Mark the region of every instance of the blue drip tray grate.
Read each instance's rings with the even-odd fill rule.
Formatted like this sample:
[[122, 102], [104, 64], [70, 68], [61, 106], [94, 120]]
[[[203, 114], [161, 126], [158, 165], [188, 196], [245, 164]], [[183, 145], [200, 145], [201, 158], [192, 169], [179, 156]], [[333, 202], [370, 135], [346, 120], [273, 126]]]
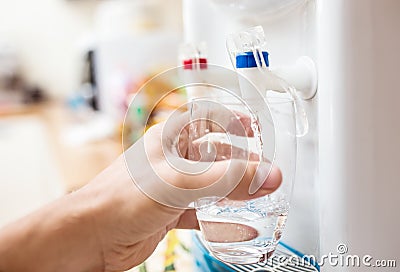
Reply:
[[[218, 260], [211, 255], [206, 248], [201, 238], [195, 233], [193, 237], [194, 244], [192, 250], [196, 261], [197, 271], [206, 272], [236, 272], [234, 271], [243, 272], [318, 272], [319, 270], [317, 267], [306, 261], [298, 262], [291, 262], [289, 257], [293, 256], [294, 260], [300, 260], [297, 254], [289, 249], [279, 244], [272, 258], [270, 258], [263, 264], [255, 264], [239, 265], [224, 263]], [[280, 261], [285, 260], [287, 261]]]

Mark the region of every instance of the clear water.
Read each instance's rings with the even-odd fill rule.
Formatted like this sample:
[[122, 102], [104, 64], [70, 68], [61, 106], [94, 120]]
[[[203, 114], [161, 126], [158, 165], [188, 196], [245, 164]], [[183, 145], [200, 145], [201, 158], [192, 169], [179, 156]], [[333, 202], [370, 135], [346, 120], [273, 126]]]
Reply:
[[203, 206], [197, 209], [197, 215], [204, 238], [207, 241], [208, 247], [215, 257], [225, 262], [240, 264], [258, 263], [263, 262], [272, 255], [284, 229], [288, 210], [288, 203], [284, 197], [277, 197], [268, 196], [249, 201], [233, 201], [225, 199], [216, 203]]

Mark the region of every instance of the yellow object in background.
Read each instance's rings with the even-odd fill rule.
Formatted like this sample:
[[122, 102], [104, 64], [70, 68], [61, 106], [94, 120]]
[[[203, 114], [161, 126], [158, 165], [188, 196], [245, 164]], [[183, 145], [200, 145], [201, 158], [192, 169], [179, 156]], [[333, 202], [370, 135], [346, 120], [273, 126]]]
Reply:
[[164, 271], [166, 272], [170, 272], [175, 271], [175, 264], [174, 266], [176, 256], [175, 251], [176, 248], [179, 244], [179, 240], [176, 234], [176, 230], [171, 230], [167, 235], [167, 247], [165, 251], [165, 267]]
[[128, 271], [131, 272], [164, 272], [168, 271], [183, 272], [194, 271], [195, 263], [191, 251], [193, 230], [187, 230], [177, 229], [169, 232], [157, 247], [155, 251], [145, 262], [138, 266]]

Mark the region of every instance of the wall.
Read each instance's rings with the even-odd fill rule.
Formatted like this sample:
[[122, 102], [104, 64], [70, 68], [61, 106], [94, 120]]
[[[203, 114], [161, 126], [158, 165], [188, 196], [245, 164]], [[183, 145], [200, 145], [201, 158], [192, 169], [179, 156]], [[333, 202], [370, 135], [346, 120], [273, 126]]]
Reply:
[[8, 42], [16, 48], [22, 64], [22, 69], [31, 83], [39, 84], [49, 92], [51, 96], [62, 97], [76, 89], [80, 79], [80, 71], [79, 67], [81, 56], [80, 48], [83, 41], [92, 32], [94, 14], [98, 1], [91, 0], [79, 1], [55, 0], [0, 0], [0, 40]]
[[[27, 0], [0, 0], [0, 42], [5, 41], [14, 46], [19, 54], [22, 65], [22, 69], [31, 83], [39, 84], [44, 88], [54, 97], [64, 97], [78, 88], [81, 77], [82, 59], [83, 49], [94, 40], [94, 30], [99, 27], [96, 19], [98, 15], [98, 6], [107, 6], [111, 3], [131, 3], [135, 0], [106, 1], [86, 0], [37, 0], [33, 1]], [[180, 0], [170, 0], [166, 1], [154, 0], [153, 2], [160, 10], [168, 27], [177, 28], [181, 27], [181, 9]], [[118, 28], [111, 31], [118, 32]]]

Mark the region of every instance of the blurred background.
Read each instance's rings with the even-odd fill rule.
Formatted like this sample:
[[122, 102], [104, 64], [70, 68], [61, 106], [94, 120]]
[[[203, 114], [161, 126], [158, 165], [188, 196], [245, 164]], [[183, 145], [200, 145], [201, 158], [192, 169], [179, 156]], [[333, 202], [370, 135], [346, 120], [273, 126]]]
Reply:
[[[184, 91], [179, 90], [169, 95], [153, 110], [151, 101], [161, 89], [171, 89], [175, 82], [156, 80], [146, 86], [146, 96], [137, 96], [138, 101], [126, 117], [128, 121], [123, 129], [124, 118], [129, 104], [141, 86], [156, 74], [179, 64], [183, 32], [188, 41], [196, 42], [199, 37], [208, 37], [208, 62], [230, 65], [226, 54], [224, 33], [260, 24], [267, 30], [273, 67], [291, 65], [299, 56], [306, 55], [318, 61], [318, 93], [315, 99], [304, 101], [310, 124], [310, 133], [299, 141], [299, 153], [304, 159], [298, 160], [295, 193], [285, 241], [308, 256], [326, 254], [343, 242], [350, 246], [352, 253], [363, 252], [384, 258], [396, 254], [395, 243], [389, 243], [398, 224], [393, 224], [394, 216], [383, 211], [392, 205], [398, 182], [396, 163], [387, 164], [395, 158], [393, 146], [398, 133], [396, 100], [392, 94], [398, 62], [398, 41], [394, 34], [398, 21], [396, 16], [399, 5], [395, 0], [372, 1], [242, 0], [186, 1], [185, 30], [182, 23], [182, 0], [0, 0], [0, 227], [67, 193], [81, 188], [123, 152], [122, 137], [126, 148], [140, 137], [144, 127], [161, 121], [186, 99]], [[195, 244], [192, 248], [196, 261], [191, 256], [191, 233], [172, 230], [147, 262], [131, 271], [194, 271], [193, 265], [203, 272], [200, 260], [209, 258]], [[203, 47], [199, 46], [196, 58], [202, 60]], [[149, 122], [143, 118], [151, 112]], [[214, 12], [210, 12], [212, 5], [216, 5]]]
[[[36, 0], [0, 0], [0, 193], [0, 226], [5, 224], [68, 192], [78, 189], [89, 181], [116, 158], [122, 151], [121, 139], [123, 118], [130, 100], [141, 85], [154, 75], [166, 69], [177, 65], [178, 48], [181, 41], [182, 29], [181, 0]], [[174, 107], [174, 103], [184, 99], [184, 94], [178, 94], [160, 107], [159, 115], [153, 114], [154, 122], [161, 120], [163, 115]], [[144, 101], [143, 108], [137, 110], [138, 115], [129, 117], [140, 123], [147, 105]], [[131, 143], [141, 135], [133, 128], [128, 127]], [[169, 82], [157, 82], [163, 86], [168, 86]]]

